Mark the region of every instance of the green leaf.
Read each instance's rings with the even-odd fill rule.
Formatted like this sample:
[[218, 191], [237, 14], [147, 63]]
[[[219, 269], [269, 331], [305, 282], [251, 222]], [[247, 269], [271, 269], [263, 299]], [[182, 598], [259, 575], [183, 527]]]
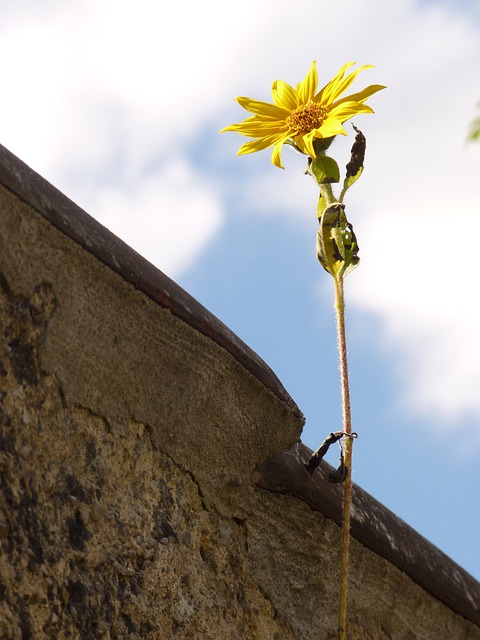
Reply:
[[362, 132], [354, 125], [352, 125], [356, 133], [355, 141], [352, 146], [350, 160], [346, 166], [346, 176], [343, 185], [342, 191], [340, 195], [339, 201], [343, 203], [344, 196], [347, 190], [359, 179], [363, 172], [366, 146], [366, 139]]
[[316, 181], [319, 185], [323, 184], [338, 183], [340, 179], [340, 171], [338, 165], [334, 159], [330, 157], [322, 155], [318, 155], [312, 162], [310, 166], [310, 170]]
[[312, 142], [314, 150], [316, 155], [323, 155], [325, 151], [329, 148], [333, 141], [335, 136], [327, 138], [314, 138]]
[[345, 206], [338, 201], [328, 206], [321, 217], [319, 229], [317, 233], [317, 258], [322, 265], [332, 276], [341, 275], [345, 276], [357, 266], [360, 260], [358, 256], [358, 246], [355, 234], [352, 226], [348, 221], [345, 214]]
[[363, 172], [364, 167], [362, 166], [361, 166], [355, 175], [347, 176], [349, 175], [346, 176], [344, 181], [341, 196], [341, 200], [343, 200], [343, 197], [347, 190], [359, 179]]
[[470, 132], [469, 132], [467, 140], [470, 141], [478, 141], [480, 138], [480, 118], [476, 118], [471, 124]]

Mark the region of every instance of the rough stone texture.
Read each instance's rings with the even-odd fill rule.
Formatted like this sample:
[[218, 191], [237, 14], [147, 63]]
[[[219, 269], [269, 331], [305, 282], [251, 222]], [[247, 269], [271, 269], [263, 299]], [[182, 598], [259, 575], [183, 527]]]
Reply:
[[[292, 404], [279, 398], [221, 346], [153, 302], [3, 187], [0, 192], [0, 639], [5, 640], [67, 638], [219, 639], [305, 640], [336, 637], [340, 529], [336, 524], [297, 498], [268, 492], [256, 487], [256, 468], [266, 459], [292, 446], [300, 435], [303, 420]], [[437, 601], [391, 563], [352, 540], [349, 639], [442, 640], [480, 638], [480, 628]]]
[[[422, 536], [357, 485], [352, 485], [351, 535], [367, 548], [393, 564], [431, 595], [476, 624], [480, 626], [480, 585], [475, 579]], [[258, 469], [257, 486], [275, 492], [295, 496], [340, 526], [343, 518], [343, 489], [341, 484], [333, 485], [329, 482], [329, 474], [335, 470], [324, 460], [312, 476], [305, 467], [313, 452], [298, 441], [292, 448], [264, 461]]]
[[[268, 494], [259, 497], [255, 513], [249, 520], [249, 552], [255, 580], [283, 618], [288, 621], [297, 639], [336, 638], [336, 602], [338, 595], [340, 552], [340, 530], [338, 526], [293, 497], [278, 495], [274, 499]], [[351, 554], [349, 600], [349, 640], [452, 640], [480, 638], [480, 629], [454, 613], [424, 591], [401, 571], [353, 539], [351, 543]]]

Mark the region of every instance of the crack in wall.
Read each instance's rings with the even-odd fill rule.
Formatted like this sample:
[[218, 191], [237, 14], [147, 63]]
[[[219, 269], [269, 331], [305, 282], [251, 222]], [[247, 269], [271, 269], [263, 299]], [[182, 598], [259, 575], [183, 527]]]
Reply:
[[19, 629], [25, 637], [77, 637], [88, 640], [104, 637], [181, 638], [235, 638], [254, 637], [260, 619], [264, 628], [277, 628], [273, 613], [259, 615], [255, 602], [264, 598], [249, 577], [243, 522], [226, 518], [207, 500], [194, 473], [184, 467], [154, 444], [149, 426], [130, 420], [117, 424], [80, 405], [69, 406], [54, 375], [43, 372], [40, 362], [45, 336], [55, 308], [53, 290], [44, 284], [35, 287], [30, 298], [14, 296], [3, 286], [1, 311], [3, 336], [0, 348], [2, 406], [1, 425], [2, 450], [0, 454], [2, 477], [0, 505], [2, 537], [7, 540], [6, 553], [0, 561], [0, 582], [4, 593], [0, 608], [0, 637], [13, 638]]

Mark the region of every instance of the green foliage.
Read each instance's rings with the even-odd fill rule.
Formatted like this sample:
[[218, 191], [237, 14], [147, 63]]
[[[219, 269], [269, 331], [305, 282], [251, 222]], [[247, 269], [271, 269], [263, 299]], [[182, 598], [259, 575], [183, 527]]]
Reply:
[[340, 171], [337, 163], [333, 158], [323, 155], [317, 155], [317, 156], [310, 166], [310, 170], [314, 177], [318, 185], [336, 183], [338, 183], [340, 179]]
[[467, 138], [468, 141], [476, 141], [480, 140], [480, 117], [474, 120], [471, 124], [470, 130], [468, 135]]
[[340, 201], [343, 202], [344, 195], [349, 188], [359, 179], [363, 172], [363, 166], [360, 166], [356, 174], [350, 176], [347, 174], [344, 180], [342, 191], [340, 197]]
[[363, 172], [366, 147], [366, 139], [362, 132], [354, 125], [352, 125], [356, 133], [355, 140], [351, 150], [351, 157], [346, 166], [346, 173], [339, 201], [343, 202], [346, 191], [359, 179]]
[[320, 225], [317, 235], [317, 258], [324, 268], [328, 272], [334, 277], [345, 276], [359, 264], [357, 240], [352, 226], [348, 221], [345, 214], [345, 206], [339, 202], [335, 202], [327, 206], [320, 218]]

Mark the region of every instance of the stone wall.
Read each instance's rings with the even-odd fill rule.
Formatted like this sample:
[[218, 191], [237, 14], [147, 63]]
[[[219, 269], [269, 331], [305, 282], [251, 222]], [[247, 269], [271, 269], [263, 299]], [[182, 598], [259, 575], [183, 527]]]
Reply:
[[[67, 639], [93, 640], [110, 638], [310, 640], [336, 638], [340, 529], [328, 507], [314, 501], [330, 489], [314, 483], [302, 492], [295, 489], [303, 482], [301, 457], [309, 454], [297, 443], [303, 424], [303, 416], [271, 370], [235, 336], [189, 296], [2, 148], [0, 158], [0, 554], [0, 639]], [[480, 638], [480, 585], [427, 544], [418, 546], [438, 560], [437, 575], [443, 576], [438, 594], [429, 582], [369, 542], [369, 533], [360, 532], [352, 541], [349, 639], [442, 640]], [[363, 510], [384, 509], [358, 490]], [[288, 479], [274, 479], [272, 469], [289, 470], [289, 460], [295, 463]], [[414, 551], [412, 564], [426, 562]]]

